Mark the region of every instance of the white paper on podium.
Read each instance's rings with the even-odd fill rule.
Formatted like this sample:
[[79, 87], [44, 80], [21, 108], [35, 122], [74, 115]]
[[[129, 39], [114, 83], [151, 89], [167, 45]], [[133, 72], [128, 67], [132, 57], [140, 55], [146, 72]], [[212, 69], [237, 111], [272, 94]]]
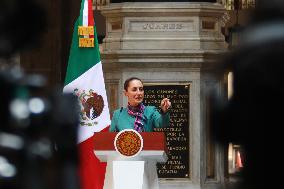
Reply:
[[114, 189], [142, 189], [143, 183], [144, 165], [145, 161], [113, 161], [113, 173], [114, 185]]

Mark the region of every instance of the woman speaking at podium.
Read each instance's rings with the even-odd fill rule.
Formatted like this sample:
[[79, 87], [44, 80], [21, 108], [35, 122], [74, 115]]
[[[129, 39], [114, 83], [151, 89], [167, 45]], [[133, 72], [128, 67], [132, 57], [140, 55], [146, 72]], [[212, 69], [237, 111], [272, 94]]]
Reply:
[[143, 105], [144, 92], [142, 80], [136, 77], [131, 77], [125, 81], [124, 86], [124, 94], [128, 100], [128, 106], [125, 108], [121, 107], [121, 108], [114, 111], [111, 123], [110, 132], [118, 132], [125, 129], [133, 129], [139, 132], [152, 132], [154, 128], [168, 127], [170, 120], [169, 112], [168, 111], [171, 105], [170, 99], [165, 98], [161, 100], [160, 110], [154, 106], [147, 106]]

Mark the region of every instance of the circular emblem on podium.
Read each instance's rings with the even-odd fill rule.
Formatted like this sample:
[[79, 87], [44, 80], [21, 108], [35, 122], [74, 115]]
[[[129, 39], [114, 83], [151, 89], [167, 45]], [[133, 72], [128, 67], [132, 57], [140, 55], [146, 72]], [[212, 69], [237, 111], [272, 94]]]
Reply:
[[118, 152], [122, 155], [128, 157], [133, 157], [135, 156], [142, 150], [143, 146], [143, 140], [141, 135], [136, 131], [132, 129], [127, 129], [120, 131], [116, 136], [114, 141], [114, 145], [117, 152]]

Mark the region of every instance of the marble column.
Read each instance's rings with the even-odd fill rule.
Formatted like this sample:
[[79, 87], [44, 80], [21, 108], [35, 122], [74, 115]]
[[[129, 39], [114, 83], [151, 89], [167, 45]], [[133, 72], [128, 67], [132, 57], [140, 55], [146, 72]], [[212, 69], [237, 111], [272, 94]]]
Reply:
[[171, 83], [190, 84], [190, 110], [189, 114], [190, 119], [189, 123], [190, 143], [189, 147], [190, 155], [190, 177], [185, 179], [160, 179], [160, 189], [180, 189], [219, 188], [224, 182], [224, 152], [218, 147], [213, 145], [208, 137], [208, 119], [207, 90], [211, 88], [222, 89], [222, 82], [214, 80], [211, 76], [212, 72], [218, 64], [218, 59], [226, 50], [227, 46], [221, 31], [221, 27], [222, 17], [225, 11], [224, 7], [217, 3], [201, 2], [203, 3], [177, 2], [125, 2], [123, 3], [112, 3], [102, 8], [102, 13], [106, 19], [106, 36], [103, 43], [102, 61], [105, 74], [105, 78], [110, 107], [111, 111], [127, 104], [127, 99], [123, 97], [123, 83], [128, 77], [135, 76], [140, 78], [146, 83]]

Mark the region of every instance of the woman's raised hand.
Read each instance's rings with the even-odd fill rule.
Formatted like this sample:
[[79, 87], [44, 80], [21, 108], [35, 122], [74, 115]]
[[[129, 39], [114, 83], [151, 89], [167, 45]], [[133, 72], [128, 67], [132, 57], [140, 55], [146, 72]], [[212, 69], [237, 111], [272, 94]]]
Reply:
[[161, 100], [161, 106], [160, 106], [164, 114], [165, 113], [166, 113], [171, 106], [171, 102], [170, 101], [168, 98], [165, 98]]

